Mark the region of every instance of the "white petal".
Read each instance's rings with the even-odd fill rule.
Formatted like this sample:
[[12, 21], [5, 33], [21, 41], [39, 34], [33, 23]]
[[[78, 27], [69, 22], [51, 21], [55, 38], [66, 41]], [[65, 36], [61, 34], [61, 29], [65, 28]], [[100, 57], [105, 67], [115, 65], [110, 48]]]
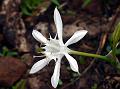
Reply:
[[33, 30], [32, 34], [35, 39], [40, 42], [47, 43], [47, 39], [39, 32], [37, 30]]
[[67, 59], [69, 62], [70, 66], [72, 70], [79, 73], [77, 61], [71, 56], [67, 53], [65, 53], [65, 55]]
[[55, 8], [54, 13], [54, 21], [56, 26], [58, 37], [61, 43], [62, 42], [63, 44], [62, 36], [63, 26], [61, 17], [59, 12], [57, 8]]
[[55, 67], [54, 72], [51, 78], [51, 83], [54, 88], [56, 88], [58, 84], [59, 80], [60, 72], [60, 68], [61, 58], [57, 60]]
[[71, 44], [75, 43], [82, 39], [86, 34], [88, 31], [86, 30], [81, 30], [76, 32], [73, 34], [73, 36], [64, 44], [67, 46]]
[[37, 72], [46, 66], [49, 62], [49, 60], [47, 59], [43, 59], [39, 61], [34, 64], [31, 69], [29, 73], [32, 74]]

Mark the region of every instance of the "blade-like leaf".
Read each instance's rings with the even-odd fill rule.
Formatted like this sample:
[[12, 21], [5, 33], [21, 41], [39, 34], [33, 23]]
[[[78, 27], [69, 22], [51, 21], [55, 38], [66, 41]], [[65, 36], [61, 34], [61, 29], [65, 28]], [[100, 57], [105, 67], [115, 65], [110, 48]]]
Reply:
[[92, 2], [92, 0], [84, 0], [83, 5], [82, 3], [82, 8], [84, 8]]
[[59, 2], [59, 0], [51, 0], [51, 2], [58, 6], [60, 5]]
[[116, 51], [116, 47], [120, 40], [120, 21], [115, 28], [114, 32], [113, 32], [111, 40], [112, 42], [112, 53], [114, 57], [116, 54], [115, 55]]

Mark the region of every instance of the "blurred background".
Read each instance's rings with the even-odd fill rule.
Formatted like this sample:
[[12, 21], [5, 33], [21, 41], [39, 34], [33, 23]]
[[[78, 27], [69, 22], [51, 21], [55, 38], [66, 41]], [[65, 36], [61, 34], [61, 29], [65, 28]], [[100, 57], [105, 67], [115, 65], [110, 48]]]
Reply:
[[[120, 20], [120, 0], [0, 0], [0, 89], [55, 89], [51, 85], [50, 80], [54, 69], [55, 63], [54, 61], [51, 61], [49, 65], [48, 65], [40, 71], [32, 75], [28, 74], [30, 69], [34, 63], [42, 59], [43, 58], [32, 58], [36, 55], [42, 55], [38, 51], [42, 44], [38, 42], [32, 37], [32, 29], [36, 29], [42, 33], [46, 38], [49, 38], [49, 32], [53, 38], [56, 33], [55, 25], [53, 19], [53, 14], [55, 7], [58, 7], [62, 18], [64, 27], [63, 36], [65, 42], [72, 36], [75, 31], [82, 30], [87, 30], [88, 34], [80, 41], [75, 44], [72, 44], [69, 48], [79, 51], [105, 55], [111, 50], [111, 43], [110, 39], [116, 25]], [[81, 76], [74, 72], [70, 69], [69, 64], [65, 59], [61, 64], [61, 74], [59, 83], [57, 89], [120, 89], [120, 74], [118, 70], [110, 64], [99, 60], [98, 59], [80, 56], [73, 56], [77, 61], [79, 66], [79, 70], [81, 74]], [[120, 60], [120, 48], [118, 45], [117, 56], [118, 60]]]

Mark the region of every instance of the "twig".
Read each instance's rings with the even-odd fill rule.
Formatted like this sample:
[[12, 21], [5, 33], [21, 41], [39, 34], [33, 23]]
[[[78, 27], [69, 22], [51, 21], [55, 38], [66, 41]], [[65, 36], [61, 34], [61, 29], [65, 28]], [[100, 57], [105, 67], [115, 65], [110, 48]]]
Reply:
[[111, 23], [109, 27], [110, 27], [109, 30], [110, 32], [114, 26], [118, 16], [119, 16], [120, 12], [120, 5], [117, 9], [115, 14], [112, 19]]
[[65, 2], [58, 7], [60, 9], [68, 4], [69, 3]]

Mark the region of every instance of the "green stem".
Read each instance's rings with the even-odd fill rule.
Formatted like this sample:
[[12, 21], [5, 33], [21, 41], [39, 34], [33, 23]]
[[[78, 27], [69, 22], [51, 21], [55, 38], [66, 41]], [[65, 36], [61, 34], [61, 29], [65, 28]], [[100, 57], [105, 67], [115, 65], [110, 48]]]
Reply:
[[72, 50], [68, 53], [73, 54], [83, 56], [91, 57], [98, 58], [103, 61], [111, 63], [112, 65], [116, 65], [117, 62], [116, 61], [111, 59], [106, 56], [104, 56], [96, 54], [89, 53], [81, 52]]

